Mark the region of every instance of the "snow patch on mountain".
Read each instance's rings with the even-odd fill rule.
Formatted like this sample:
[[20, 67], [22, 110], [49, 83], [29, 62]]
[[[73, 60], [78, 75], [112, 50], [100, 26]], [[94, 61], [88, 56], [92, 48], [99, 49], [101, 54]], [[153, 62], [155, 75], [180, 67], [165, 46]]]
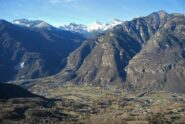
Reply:
[[17, 20], [13, 22], [15, 24], [24, 26], [29, 27], [31, 26], [28, 24], [23, 23], [20, 21]]
[[81, 24], [70, 23], [69, 25], [65, 25], [60, 27], [60, 29], [63, 29], [64, 30], [76, 32], [84, 34], [84, 33], [99, 32], [103, 32], [107, 30], [111, 29], [118, 25], [123, 23], [124, 22], [117, 19], [113, 20], [112, 22], [105, 24], [106, 23], [102, 23], [98, 21], [97, 21], [94, 23], [88, 26]]
[[71, 24], [67, 25], [61, 26], [59, 28], [63, 30], [65, 30], [75, 32], [83, 33], [87, 33], [87, 26], [82, 24], [69, 23]]
[[98, 21], [94, 23], [87, 27], [87, 31], [89, 32], [96, 31], [101, 31], [105, 28], [105, 24], [102, 23]]
[[25, 63], [23, 62], [20, 63], [14, 67], [15, 70], [19, 70], [24, 68]]
[[45, 28], [50, 29], [52, 28], [52, 26], [45, 22], [42, 22], [38, 24], [33, 27], [41, 28]]
[[104, 30], [108, 30], [114, 28], [114, 27], [123, 23], [124, 22], [117, 19], [114, 19], [111, 23], [107, 24], [104, 28]]
[[45, 28], [43, 29], [49, 29], [50, 30], [53, 26], [43, 21], [39, 20], [34, 20], [20, 19], [16, 19], [18, 20], [14, 20], [13, 23], [14, 24], [27, 27], [32, 28], [43, 28], [41, 29]]

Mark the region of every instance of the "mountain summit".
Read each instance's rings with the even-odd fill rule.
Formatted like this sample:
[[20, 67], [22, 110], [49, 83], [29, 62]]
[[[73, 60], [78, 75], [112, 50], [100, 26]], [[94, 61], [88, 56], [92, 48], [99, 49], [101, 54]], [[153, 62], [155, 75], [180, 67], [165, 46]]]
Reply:
[[101, 21], [96, 21], [96, 22], [88, 26], [81, 24], [70, 23], [69, 25], [60, 26], [60, 29], [66, 30], [68, 31], [77, 32], [85, 35], [90, 34], [94, 32], [98, 32], [96, 33], [100, 32], [98, 33], [104, 32], [108, 30], [110, 30], [114, 28], [116, 26], [123, 23], [124, 22], [117, 19], [116, 19], [111, 22], [106, 24], [104, 23], [99, 22]]

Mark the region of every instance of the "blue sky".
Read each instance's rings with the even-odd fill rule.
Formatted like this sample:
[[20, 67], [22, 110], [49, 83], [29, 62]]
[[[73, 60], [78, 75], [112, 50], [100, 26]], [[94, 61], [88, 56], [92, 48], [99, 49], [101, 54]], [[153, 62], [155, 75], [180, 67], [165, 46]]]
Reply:
[[43, 20], [47, 22], [56, 26], [64, 24], [71, 22], [86, 24], [90, 24], [98, 20], [99, 21], [107, 23], [114, 19], [126, 20], [130, 20], [137, 16], [144, 16], [149, 14], [155, 11], [163, 10], [170, 13], [185, 13], [185, 0], [0, 0], [0, 18], [5, 19], [9, 21], [22, 18]]

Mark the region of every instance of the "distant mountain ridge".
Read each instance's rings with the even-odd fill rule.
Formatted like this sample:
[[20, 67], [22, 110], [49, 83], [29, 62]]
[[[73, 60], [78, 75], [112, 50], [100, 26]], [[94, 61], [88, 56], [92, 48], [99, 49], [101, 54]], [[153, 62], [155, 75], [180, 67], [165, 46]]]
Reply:
[[[63, 68], [66, 62], [66, 58], [70, 52], [74, 50], [85, 40], [84, 36], [77, 33], [62, 30], [58, 30], [58, 29], [42, 21], [32, 21], [22, 20], [26, 24], [16, 22], [16, 24], [13, 24], [4, 20], [0, 20], [0, 61], [0, 81], [3, 82], [20, 79], [30, 79], [42, 77], [51, 75], [55, 74]], [[29, 24], [29, 26], [24, 26]]]
[[105, 24], [106, 23], [102, 23], [98, 21], [88, 26], [87, 25], [79, 24], [71, 23], [68, 25], [60, 26], [61, 29], [70, 31], [77, 32], [82, 34], [86, 34], [85, 35], [90, 33], [97, 32], [102, 32], [113, 29], [114, 27], [118, 25], [123, 23], [125, 21], [121, 21], [117, 19], [114, 19], [112, 22]]
[[60, 27], [55, 27], [43, 21], [39, 20], [35, 20], [21, 19], [17, 19], [13, 21], [13, 25], [14, 24], [21, 26], [30, 28], [43, 29], [51, 30], [55, 28], [55, 29], [67, 31], [79, 33], [84, 35], [85, 36], [90, 37], [88, 36], [93, 36], [95, 33], [95, 36], [99, 34], [108, 30], [110, 30], [112, 29], [116, 26], [123, 23], [124, 22], [117, 19], [114, 19], [112, 22], [105, 24], [98, 21], [88, 26], [83, 24], [69, 23], [68, 25], [58, 26]]
[[20, 19], [16, 19], [18, 20], [14, 20], [13, 23], [14, 24], [22, 26], [25, 26], [29, 28], [35, 28], [46, 29], [51, 30], [55, 27], [43, 21], [39, 20], [34, 20]]
[[71, 24], [68, 25], [60, 26], [60, 29], [74, 32], [78, 32], [83, 34], [87, 33], [87, 26], [82, 24], [69, 23]]

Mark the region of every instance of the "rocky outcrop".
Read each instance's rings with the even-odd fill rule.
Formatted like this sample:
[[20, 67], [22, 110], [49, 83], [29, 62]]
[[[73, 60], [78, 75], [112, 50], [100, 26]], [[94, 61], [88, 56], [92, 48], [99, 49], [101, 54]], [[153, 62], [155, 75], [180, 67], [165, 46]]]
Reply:
[[185, 17], [183, 16], [175, 16], [175, 17], [167, 22], [147, 43], [144, 47], [129, 63], [129, 64], [126, 69], [127, 75], [127, 81], [135, 87], [142, 89], [159, 89], [176, 92], [185, 92], [184, 88], [185, 86], [185, 59], [184, 55], [185, 45], [185, 21], [184, 23]]

